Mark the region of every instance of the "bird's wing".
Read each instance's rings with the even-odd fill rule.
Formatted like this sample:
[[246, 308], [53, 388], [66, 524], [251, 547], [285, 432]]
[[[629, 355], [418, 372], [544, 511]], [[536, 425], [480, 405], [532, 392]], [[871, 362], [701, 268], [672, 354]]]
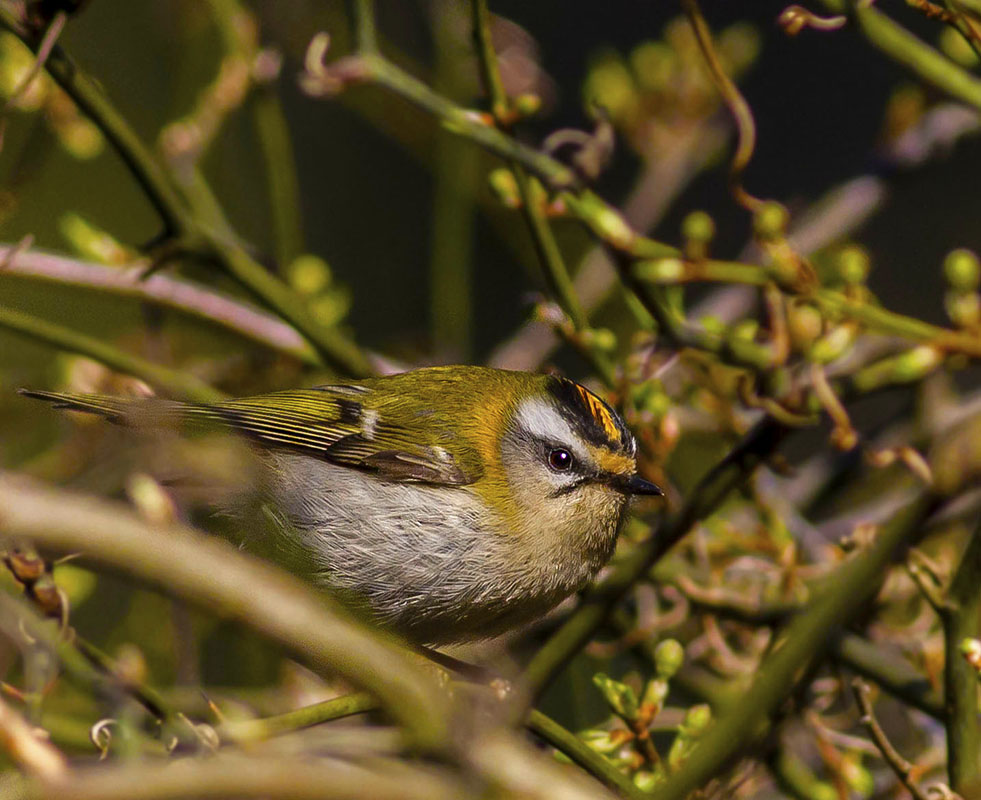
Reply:
[[196, 404], [159, 400], [134, 400], [97, 395], [86, 395], [26, 390], [21, 394], [51, 402], [57, 407], [99, 414], [116, 423], [132, 423], [185, 420], [191, 423], [216, 423], [233, 429], [266, 447], [293, 450], [337, 464], [374, 471], [391, 480], [450, 485], [466, 485], [480, 478], [478, 460], [469, 452], [453, 454], [449, 449], [426, 441], [423, 425], [411, 430], [386, 418], [385, 413], [371, 408], [368, 392], [357, 386], [326, 386], [315, 389], [286, 391], [231, 400], [215, 404]]

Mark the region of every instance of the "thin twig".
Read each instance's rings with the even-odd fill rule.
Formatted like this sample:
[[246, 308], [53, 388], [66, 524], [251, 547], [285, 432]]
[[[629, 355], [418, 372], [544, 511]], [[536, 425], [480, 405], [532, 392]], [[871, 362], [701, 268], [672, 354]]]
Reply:
[[194, 376], [151, 362], [132, 354], [124, 352], [101, 340], [29, 314], [0, 306], [0, 328], [15, 332], [65, 351], [85, 356], [105, 365], [114, 370], [137, 377], [171, 397], [205, 403], [220, 401], [225, 395]]
[[696, 0], [683, 0], [682, 5], [711, 74], [721, 95], [733, 118], [738, 134], [738, 145], [730, 166], [730, 187], [737, 201], [751, 212], [761, 207], [763, 201], [747, 192], [742, 184], [742, 176], [753, 155], [756, 139], [756, 127], [750, 107], [734, 83], [724, 71], [715, 49], [711, 33]]
[[873, 544], [839, 567], [820, 595], [813, 598], [808, 611], [795, 617], [782, 634], [757, 672], [753, 683], [700, 740], [686, 762], [683, 770], [671, 776], [655, 793], [656, 800], [681, 800], [728, 765], [765, 730], [770, 718], [789, 695], [795, 691], [796, 683], [821, 653], [831, 632], [860, 608], [877, 589], [895, 552], [921, 530], [922, 523], [938, 505], [938, 499], [921, 492], [886, 524], [880, 530]]
[[884, 759], [902, 783], [916, 800], [929, 800], [928, 795], [917, 785], [912, 776], [916, 768], [903, 757], [890, 742], [875, 718], [872, 703], [869, 695], [870, 687], [862, 678], [855, 678], [852, 682], [853, 692], [862, 714], [861, 722], [864, 724]]

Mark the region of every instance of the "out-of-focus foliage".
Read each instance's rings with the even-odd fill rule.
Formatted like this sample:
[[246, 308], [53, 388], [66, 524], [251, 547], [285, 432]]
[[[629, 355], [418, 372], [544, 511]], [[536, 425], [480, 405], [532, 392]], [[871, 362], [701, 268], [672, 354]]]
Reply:
[[[699, 9], [694, 0], [605, 9], [589, 3], [321, 2], [2, 2], [0, 6], [0, 182], [0, 581], [0, 796], [54, 797], [74, 785], [87, 796], [126, 797], [153, 783], [160, 797], [206, 794], [282, 796], [659, 796], [841, 798], [910, 794], [969, 798], [981, 791], [980, 675], [981, 535], [977, 529], [981, 456], [979, 215], [981, 6], [974, 0], [890, 8], [825, 0], [808, 9], [745, 3]], [[293, 637], [278, 610], [308, 608], [282, 585], [210, 586], [206, 576], [243, 568], [234, 557], [138, 563], [86, 552], [85, 520], [182, 543], [189, 526], [239, 542], [240, 532], [213, 511], [218, 496], [247, 493], [261, 473], [246, 444], [219, 436], [138, 435], [80, 415], [58, 416], [15, 395], [16, 387], [206, 399], [323, 383], [336, 377], [457, 361], [569, 372], [618, 405], [639, 440], [641, 472], [666, 488], [666, 500], [636, 504], [612, 562], [592, 588], [525, 632], [452, 651], [500, 676], [487, 691], [396, 656], [361, 627], [335, 620], [338, 640], [379, 647], [362, 663], [330, 649], [330, 630]], [[436, 695], [426, 715], [406, 712]]]

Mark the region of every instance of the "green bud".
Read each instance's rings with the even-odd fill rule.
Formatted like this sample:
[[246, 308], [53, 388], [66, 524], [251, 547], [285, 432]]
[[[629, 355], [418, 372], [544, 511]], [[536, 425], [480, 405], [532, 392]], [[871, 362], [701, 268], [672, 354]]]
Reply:
[[600, 208], [593, 216], [594, 228], [600, 236], [618, 248], [627, 249], [633, 242], [635, 238], [634, 232], [619, 213], [610, 208]]
[[981, 284], [981, 265], [977, 256], [973, 251], [963, 248], [952, 250], [946, 257], [943, 266], [946, 279], [952, 288], [964, 291], [976, 290]]
[[600, 107], [606, 110], [612, 120], [616, 122], [623, 122], [632, 115], [637, 105], [637, 100], [633, 78], [619, 55], [611, 54], [595, 64], [589, 72], [584, 85], [584, 99], [587, 105]]
[[715, 232], [715, 225], [713, 220], [705, 211], [694, 211], [687, 214], [682, 223], [682, 237], [687, 240], [697, 243], [704, 244], [708, 243], [714, 238]]
[[616, 750], [623, 744], [622, 737], [613, 737], [611, 731], [596, 728], [584, 730], [578, 733], [578, 737], [591, 749], [601, 754], [607, 755], [612, 753]]
[[626, 720], [631, 721], [636, 718], [639, 707], [638, 699], [633, 689], [625, 684], [614, 680], [601, 672], [593, 676], [593, 681], [603, 695], [610, 708], [619, 716]]
[[920, 345], [896, 357], [893, 369], [894, 380], [898, 382], [909, 382], [916, 381], [925, 376], [942, 363], [943, 359], [942, 353], [935, 348], [925, 345]]
[[606, 353], [610, 353], [616, 350], [617, 344], [617, 338], [613, 331], [607, 328], [596, 328], [590, 330], [591, 338], [591, 344], [599, 350]]
[[754, 215], [753, 223], [754, 231], [757, 237], [765, 241], [771, 241], [781, 238], [785, 233], [789, 220], [789, 213], [783, 205], [775, 201], [767, 201]]
[[682, 279], [685, 274], [685, 265], [681, 259], [670, 257], [658, 259], [639, 261], [634, 268], [634, 274], [639, 280], [656, 284], [675, 283]]
[[744, 319], [733, 325], [729, 332], [732, 339], [740, 341], [754, 341], [759, 329], [759, 321], [751, 319]]
[[841, 249], [837, 256], [837, 269], [840, 277], [847, 285], [855, 285], [864, 284], [867, 279], [870, 268], [870, 260], [866, 251], [861, 247], [853, 245]]
[[312, 314], [322, 325], [329, 326], [339, 324], [350, 310], [351, 302], [350, 292], [345, 289], [336, 288], [331, 291], [320, 295], [312, 299], [309, 307]]
[[725, 334], [726, 330], [726, 323], [718, 317], [713, 315], [707, 315], [699, 318], [699, 323], [706, 332], [714, 335], [721, 336]]
[[500, 202], [507, 208], [515, 209], [521, 206], [521, 196], [516, 180], [511, 170], [504, 168], [499, 168], [492, 171], [487, 178], [491, 189]]
[[873, 777], [867, 768], [862, 765], [860, 753], [848, 752], [843, 755], [839, 767], [840, 773], [847, 784], [861, 796], [866, 797], [872, 794], [875, 788]]
[[663, 708], [669, 691], [669, 685], [667, 679], [663, 678], [655, 678], [648, 681], [643, 694], [641, 704], [647, 711], [652, 719], [658, 715]]
[[635, 773], [632, 780], [635, 786], [642, 792], [652, 792], [663, 778], [655, 773], [647, 770], [642, 770]]
[[815, 343], [810, 354], [811, 359], [819, 363], [829, 363], [840, 357], [855, 340], [855, 329], [847, 325], [837, 325]]
[[813, 306], [799, 303], [794, 303], [789, 306], [787, 314], [788, 331], [792, 342], [800, 350], [806, 350], [821, 334], [823, 326], [823, 318], [819, 310]]
[[712, 721], [712, 714], [710, 706], [706, 704], [698, 704], [689, 708], [686, 713], [683, 723], [683, 727], [689, 737], [697, 737], [704, 733]]
[[59, 221], [60, 232], [78, 253], [83, 257], [106, 264], [129, 264], [133, 259], [133, 254], [108, 233], [94, 226], [81, 216], [72, 212], [63, 215]]
[[332, 278], [330, 268], [326, 261], [319, 257], [311, 254], [302, 254], [294, 259], [288, 266], [286, 272], [288, 281], [295, 290], [302, 294], [310, 296], [319, 294], [325, 290], [330, 283]]
[[684, 660], [684, 650], [681, 644], [673, 639], [665, 639], [656, 646], [654, 653], [656, 673], [659, 678], [669, 679], [677, 673]]
[[521, 93], [514, 98], [512, 102], [515, 112], [522, 117], [529, 117], [534, 115], [540, 110], [542, 103], [541, 97], [533, 93]]
[[960, 652], [970, 663], [981, 662], [981, 640], [974, 638], [964, 638], [959, 645]]
[[630, 53], [630, 63], [638, 84], [646, 91], [662, 91], [670, 86], [673, 79], [678, 62], [677, 56], [671, 47], [662, 42], [648, 41], [640, 44]]

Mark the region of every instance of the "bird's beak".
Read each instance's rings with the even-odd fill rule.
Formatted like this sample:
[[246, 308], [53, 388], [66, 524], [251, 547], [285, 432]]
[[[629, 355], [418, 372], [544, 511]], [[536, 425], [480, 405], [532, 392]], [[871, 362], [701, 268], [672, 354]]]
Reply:
[[619, 476], [611, 483], [615, 488], [627, 494], [636, 495], [662, 496], [664, 493], [657, 485], [635, 474], [628, 477], [623, 476]]

